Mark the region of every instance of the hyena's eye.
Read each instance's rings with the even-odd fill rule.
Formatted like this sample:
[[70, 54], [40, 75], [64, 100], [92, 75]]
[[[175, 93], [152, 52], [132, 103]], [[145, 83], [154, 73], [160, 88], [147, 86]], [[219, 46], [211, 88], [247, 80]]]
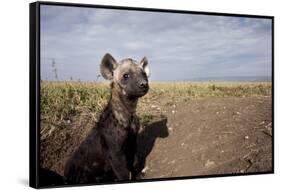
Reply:
[[123, 75], [123, 77], [126, 81], [129, 77], [129, 73], [128, 75], [127, 73]]

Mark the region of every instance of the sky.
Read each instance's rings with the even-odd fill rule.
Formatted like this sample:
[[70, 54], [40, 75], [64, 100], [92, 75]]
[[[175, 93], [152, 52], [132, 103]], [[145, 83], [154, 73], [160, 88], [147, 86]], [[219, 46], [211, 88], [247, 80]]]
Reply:
[[100, 74], [99, 65], [105, 53], [109, 53], [118, 61], [128, 57], [139, 61], [146, 55], [150, 68], [152, 81], [175, 81], [188, 80], [200, 78], [217, 77], [223, 78], [240, 76], [245, 77], [263, 76], [271, 77], [271, 19], [239, 17], [168, 13], [89, 8], [46, 5], [41, 5], [40, 35], [41, 39], [41, 80], [74, 80], [91, 81], [102, 80], [96, 77]]

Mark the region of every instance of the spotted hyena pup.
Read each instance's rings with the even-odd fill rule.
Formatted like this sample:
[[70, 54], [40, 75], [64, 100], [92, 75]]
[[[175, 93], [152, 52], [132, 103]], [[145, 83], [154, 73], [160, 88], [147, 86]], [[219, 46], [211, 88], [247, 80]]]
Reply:
[[130, 180], [134, 180], [139, 172], [138, 163], [138, 158], [136, 155], [136, 139], [139, 128], [139, 121], [136, 115], [136, 108], [138, 99], [146, 94], [149, 88], [148, 81], [149, 72], [147, 59], [145, 57], [139, 62], [129, 58], [122, 60], [118, 63], [110, 54], [105, 54], [100, 65], [100, 70], [103, 77], [108, 80], [112, 80], [111, 87], [111, 97], [100, 117], [96, 127], [93, 128], [89, 135], [82, 143], [67, 162], [65, 168], [64, 175], [68, 183], [87, 183]]

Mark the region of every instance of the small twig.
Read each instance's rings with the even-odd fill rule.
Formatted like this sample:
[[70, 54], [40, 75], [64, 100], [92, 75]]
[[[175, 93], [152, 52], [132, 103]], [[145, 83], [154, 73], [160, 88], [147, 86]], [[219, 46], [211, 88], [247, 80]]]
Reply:
[[267, 128], [272, 125], [272, 122], [271, 122], [264, 127]]
[[264, 130], [262, 132], [267, 135], [271, 137], [273, 136], [268, 132]]
[[252, 150], [248, 153], [242, 157], [244, 159], [248, 157], [251, 153], [255, 152], [259, 152], [259, 150], [258, 149], [254, 149]]

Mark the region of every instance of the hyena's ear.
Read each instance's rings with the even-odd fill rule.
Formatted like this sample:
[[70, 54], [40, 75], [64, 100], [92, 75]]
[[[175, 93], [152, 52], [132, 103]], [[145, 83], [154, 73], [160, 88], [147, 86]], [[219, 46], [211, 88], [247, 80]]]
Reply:
[[117, 68], [118, 64], [114, 58], [108, 53], [106, 53], [102, 59], [100, 67], [100, 71], [103, 77], [108, 80], [112, 80], [113, 78], [113, 71]]
[[145, 72], [148, 78], [149, 76], [150, 78], [150, 70], [148, 66], [148, 61], [146, 57], [143, 57], [143, 58], [140, 63], [141, 66]]

